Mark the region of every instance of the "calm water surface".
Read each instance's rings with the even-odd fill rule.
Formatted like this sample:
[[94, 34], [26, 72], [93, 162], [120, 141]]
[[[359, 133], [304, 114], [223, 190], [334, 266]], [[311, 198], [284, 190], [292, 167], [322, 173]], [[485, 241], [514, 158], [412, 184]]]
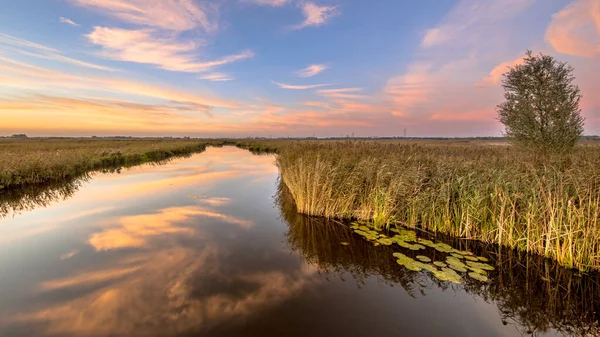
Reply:
[[27, 199], [3, 201], [5, 210], [20, 207], [26, 210], [8, 211], [0, 221], [0, 336], [414, 336], [541, 336], [598, 335], [598, 277], [582, 276], [540, 260], [478, 246], [472, 243], [451, 242], [489, 257], [496, 267], [488, 283], [470, 280], [461, 285], [437, 281], [426, 272], [411, 272], [396, 264], [391, 255], [392, 247], [375, 247], [342, 225], [297, 215], [279, 183], [273, 156], [258, 156], [237, 148], [223, 147], [175, 160], [165, 165], [146, 165], [117, 173], [95, 174], [91, 179]]

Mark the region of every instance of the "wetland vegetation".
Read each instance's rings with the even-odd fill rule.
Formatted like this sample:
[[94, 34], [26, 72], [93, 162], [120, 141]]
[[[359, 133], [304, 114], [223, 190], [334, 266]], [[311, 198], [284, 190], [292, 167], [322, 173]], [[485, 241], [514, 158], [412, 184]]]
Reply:
[[208, 142], [195, 140], [102, 140], [80, 139], [0, 139], [0, 191], [22, 187], [28, 185], [40, 185], [72, 179], [92, 170], [113, 169], [131, 166], [147, 162], [164, 160], [176, 156], [186, 155], [204, 150]]
[[553, 160], [540, 158], [512, 146], [478, 145], [455, 143], [405, 143], [349, 141], [345, 142], [298, 142], [281, 147], [277, 157], [277, 162], [283, 181], [290, 190], [300, 213], [330, 218], [372, 221], [378, 227], [395, 224], [491, 243], [534, 253], [554, 259], [564, 266], [585, 270], [598, 269], [600, 265], [600, 192], [600, 149], [597, 145], [583, 145], [576, 148], [571, 155]]

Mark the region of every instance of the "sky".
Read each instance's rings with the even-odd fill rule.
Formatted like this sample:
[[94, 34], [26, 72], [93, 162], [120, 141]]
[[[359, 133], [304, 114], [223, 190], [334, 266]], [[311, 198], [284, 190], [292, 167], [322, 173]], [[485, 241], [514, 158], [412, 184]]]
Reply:
[[442, 137], [501, 136], [504, 127], [497, 121], [496, 105], [502, 102], [502, 74], [511, 66], [518, 64], [529, 48], [570, 64], [575, 69], [576, 83], [582, 90], [581, 107], [587, 135], [600, 133], [600, 0], [163, 0], [5, 0], [0, 13], [0, 135], [23, 133], [32, 136], [179, 136], [208, 137], [397, 136]]

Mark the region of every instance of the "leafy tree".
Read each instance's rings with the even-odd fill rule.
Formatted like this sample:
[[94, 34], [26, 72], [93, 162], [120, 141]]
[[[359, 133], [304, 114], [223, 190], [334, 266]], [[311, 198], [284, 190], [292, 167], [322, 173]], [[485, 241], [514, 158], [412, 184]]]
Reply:
[[497, 106], [497, 110], [500, 122], [505, 125], [505, 134], [507, 138], [516, 144], [545, 153], [565, 153], [576, 145], [583, 132], [583, 125], [584, 119], [580, 113], [579, 103], [581, 98], [580, 89], [574, 83], [573, 68], [563, 62], [559, 62], [551, 56], [541, 54], [535, 55], [528, 51], [523, 63], [514, 67], [510, 67], [508, 72], [504, 74], [503, 83], [505, 101]]

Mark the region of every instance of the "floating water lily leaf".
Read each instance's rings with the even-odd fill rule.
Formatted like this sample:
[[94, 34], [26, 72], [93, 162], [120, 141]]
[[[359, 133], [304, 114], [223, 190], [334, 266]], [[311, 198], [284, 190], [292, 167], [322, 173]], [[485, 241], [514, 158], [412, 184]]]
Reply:
[[453, 250], [454, 249], [450, 246], [446, 244], [442, 243], [436, 243], [431, 247], [441, 252], [448, 253], [452, 252]]
[[396, 228], [390, 228], [389, 231], [397, 233], [399, 233], [399, 230]]
[[421, 244], [429, 247], [432, 247], [436, 244], [431, 241], [432, 240], [422, 239], [418, 239], [417, 242]]
[[458, 259], [463, 259], [464, 257], [463, 255], [455, 253], [451, 253], [450, 255]]
[[407, 247], [411, 250], [416, 250], [425, 249], [425, 246], [418, 244], [413, 244], [411, 245], [409, 246], [411, 247]]
[[439, 267], [447, 267], [447, 264], [443, 262], [439, 261], [434, 261], [433, 264]]
[[409, 262], [411, 263], [406, 263], [404, 266], [408, 269], [412, 271], [418, 272], [422, 270], [422, 269], [417, 263], [419, 262]]
[[491, 271], [495, 269], [494, 267], [488, 264], [482, 263], [480, 262], [466, 261], [467, 265], [468, 265], [471, 267], [479, 269], [487, 270]]
[[453, 270], [449, 268], [442, 268], [442, 270], [436, 270], [433, 274], [436, 278], [442, 281], [448, 281], [459, 284], [462, 282], [460, 275], [458, 274]]
[[467, 272], [467, 266], [456, 258], [455, 258], [451, 256], [447, 257], [446, 261], [449, 267], [459, 272]]
[[345, 246], [349, 245], [349, 243], [347, 242], [341, 242], [341, 244]]
[[421, 255], [417, 255], [419, 256], [416, 256], [416, 260], [417, 259], [423, 262], [431, 262], [431, 259], [429, 257]]
[[375, 242], [374, 245], [374, 246], [378, 246], [381, 244], [379, 242]]
[[469, 272], [468, 275], [472, 278], [479, 281], [485, 282], [489, 281], [488, 280], [487, 276], [483, 275], [479, 273], [473, 272]]
[[484, 275], [487, 275], [487, 272], [486, 271], [482, 269], [476, 268], [469, 266], [466, 267], [469, 269], [473, 272]]
[[369, 232], [371, 229], [363, 225], [359, 226], [359, 228], [360, 229], [366, 232]]
[[434, 273], [438, 271], [438, 269], [434, 266], [430, 264], [419, 262], [415, 262], [416, 265], [424, 270], [431, 271], [429, 272]]
[[480, 256], [476, 257], [481, 261], [486, 262], [490, 261], [486, 258], [481, 256]]
[[392, 255], [397, 258], [406, 257], [405, 255], [399, 252], [394, 252]]
[[380, 244], [385, 245], [389, 245], [393, 244], [393, 241], [391, 239], [387, 238], [379, 238], [378, 241]]
[[392, 239], [395, 243], [404, 248], [409, 248], [413, 245], [402, 240], [395, 237], [396, 238]]
[[466, 255], [465, 254], [464, 258], [471, 261], [478, 261], [478, 258], [474, 256]]
[[379, 237], [387, 237], [387, 235], [381, 233], [380, 232]]
[[396, 261], [398, 264], [402, 265], [408, 269], [412, 271], [421, 271], [422, 269], [419, 265], [420, 263], [402, 254], [403, 255], [400, 255]]

